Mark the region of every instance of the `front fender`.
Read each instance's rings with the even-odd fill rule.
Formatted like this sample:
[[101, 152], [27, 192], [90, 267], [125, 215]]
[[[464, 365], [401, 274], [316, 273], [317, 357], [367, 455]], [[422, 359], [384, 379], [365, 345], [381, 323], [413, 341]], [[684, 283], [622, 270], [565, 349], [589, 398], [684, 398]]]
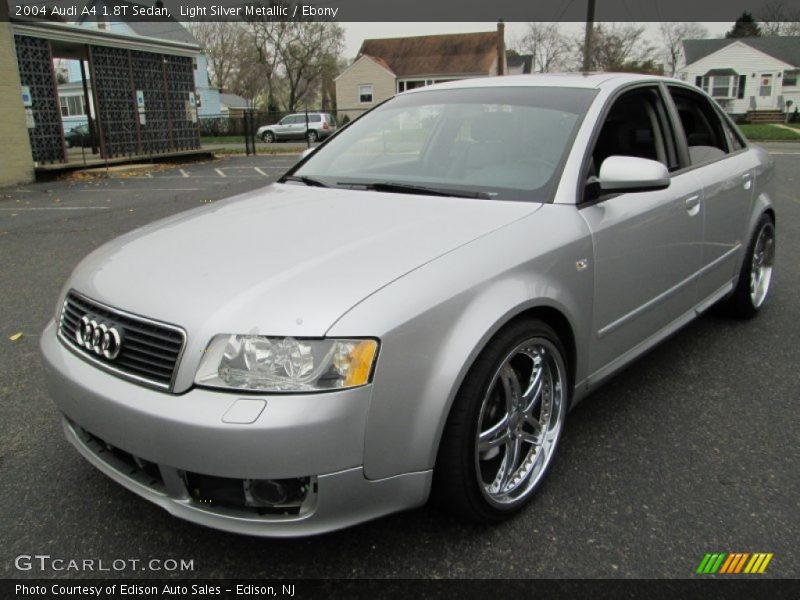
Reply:
[[[585, 378], [591, 311], [587, 309], [593, 291], [592, 248], [588, 230], [574, 207], [546, 205], [542, 210], [452, 252], [408, 274], [360, 303], [330, 329], [329, 336], [378, 335], [382, 342], [373, 382], [373, 392], [365, 438], [364, 465], [366, 476], [374, 479], [433, 468], [440, 438], [453, 401], [472, 363], [494, 334], [515, 317], [532, 308], [546, 307], [559, 311], [570, 324], [577, 350], [575, 371], [577, 383]], [[578, 272], [576, 262], [587, 259], [590, 267]]]

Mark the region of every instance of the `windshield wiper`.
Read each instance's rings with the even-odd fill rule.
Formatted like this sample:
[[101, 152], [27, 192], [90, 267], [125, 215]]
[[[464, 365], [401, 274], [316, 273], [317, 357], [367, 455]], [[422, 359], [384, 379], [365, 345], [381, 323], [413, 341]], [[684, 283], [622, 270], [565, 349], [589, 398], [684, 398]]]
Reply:
[[363, 187], [364, 189], [382, 192], [405, 193], [414, 193], [427, 195], [468, 198], [491, 199], [490, 195], [483, 192], [466, 191], [443, 188], [439, 188], [392, 182], [376, 182], [372, 183], [356, 182], [338, 182], [336, 186], [354, 186]]
[[317, 187], [331, 187], [320, 180], [305, 176], [288, 175], [283, 177], [280, 181], [281, 183], [287, 181], [296, 181], [301, 182], [308, 186]]

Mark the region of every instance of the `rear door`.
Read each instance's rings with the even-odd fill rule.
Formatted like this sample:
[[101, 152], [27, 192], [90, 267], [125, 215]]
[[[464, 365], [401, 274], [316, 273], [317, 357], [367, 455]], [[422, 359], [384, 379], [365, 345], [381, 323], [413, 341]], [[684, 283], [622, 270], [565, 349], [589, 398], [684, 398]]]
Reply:
[[704, 210], [704, 228], [702, 248], [702, 271], [698, 283], [698, 302], [709, 304], [727, 293], [730, 289], [747, 242], [747, 225], [752, 206], [756, 158], [708, 97], [685, 86], [668, 85], [679, 145], [683, 147], [687, 164], [686, 171], [692, 171], [702, 185]]
[[669, 187], [661, 190], [616, 194], [591, 193], [591, 183], [579, 208], [592, 233], [595, 266], [595, 293], [593, 305], [593, 339], [590, 354], [590, 384], [600, 380], [642, 347], [643, 342], [655, 340], [658, 333], [667, 331], [689, 315], [698, 298], [695, 277], [701, 265], [701, 247], [703, 224], [702, 192], [695, 174], [691, 172], [680, 173], [681, 166], [662, 90], [657, 84], [634, 88], [614, 100], [594, 143], [587, 179], [598, 172], [603, 161], [611, 155], [633, 156], [660, 161], [668, 167], [672, 175]]
[[292, 139], [301, 139], [305, 137], [306, 133], [306, 120], [305, 115], [295, 115], [291, 131], [291, 135]]

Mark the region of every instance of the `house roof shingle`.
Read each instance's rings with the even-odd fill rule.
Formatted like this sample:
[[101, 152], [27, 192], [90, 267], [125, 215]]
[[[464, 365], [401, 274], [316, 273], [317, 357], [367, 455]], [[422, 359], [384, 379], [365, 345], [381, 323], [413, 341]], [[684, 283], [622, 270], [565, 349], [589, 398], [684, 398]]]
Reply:
[[800, 36], [768, 36], [766, 37], [755, 37], [683, 40], [686, 65], [691, 64], [733, 43], [738, 41], [775, 58], [794, 66], [800, 66]]
[[497, 39], [498, 31], [476, 33], [450, 34], [364, 40], [358, 55], [367, 55], [383, 63], [398, 76], [427, 75], [488, 74], [496, 58]]

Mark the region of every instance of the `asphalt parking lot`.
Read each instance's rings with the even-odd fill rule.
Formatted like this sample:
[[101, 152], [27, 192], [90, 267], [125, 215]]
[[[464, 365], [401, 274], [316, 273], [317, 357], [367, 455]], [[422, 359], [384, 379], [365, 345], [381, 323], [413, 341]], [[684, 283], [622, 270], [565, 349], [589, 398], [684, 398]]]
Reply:
[[[38, 353], [38, 335], [54, 312], [58, 291], [79, 259], [101, 243], [148, 222], [272, 182], [297, 158], [293, 156], [234, 158], [131, 173], [112, 178], [57, 181], [0, 190], [0, 490], [0, 573], [5, 577], [98, 575], [91, 572], [17, 571], [13, 559], [20, 554], [46, 554], [67, 559], [193, 559], [193, 572], [110, 572], [101, 575], [296, 578], [325, 577], [691, 577], [706, 551], [775, 553], [766, 576], [800, 578], [800, 468], [800, 259], [800, 145], [771, 145], [777, 167], [778, 256], [772, 296], [759, 318], [749, 322], [732, 321], [712, 310], [621, 374], [570, 413], [561, 450], [543, 487], [526, 511], [508, 523], [490, 529], [464, 525], [426, 507], [325, 536], [295, 540], [268, 540], [227, 534], [183, 522], [118, 486], [84, 461], [64, 439], [58, 413], [44, 391]], [[229, 244], [211, 241], [208, 252], [230, 252]]]

